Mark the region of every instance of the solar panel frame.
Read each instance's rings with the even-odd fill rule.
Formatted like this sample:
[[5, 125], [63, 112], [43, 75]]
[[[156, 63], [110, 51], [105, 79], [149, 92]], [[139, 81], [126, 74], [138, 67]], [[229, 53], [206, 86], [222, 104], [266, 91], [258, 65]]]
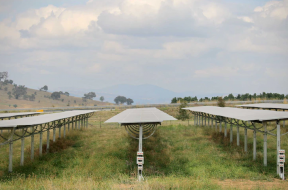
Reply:
[[42, 114], [39, 112], [20, 112], [16, 113], [0, 113], [0, 119], [4, 118], [8, 118], [20, 116], [24, 116], [38, 114]]
[[89, 114], [90, 113], [100, 111], [98, 110], [80, 110], [78, 111], [70, 111], [62, 112], [58, 113], [48, 114], [37, 116], [31, 117], [21, 118], [13, 120], [4, 120], [0, 121], [0, 129], [13, 128], [19, 128], [33, 126], [51, 122], [55, 121], [72, 117], [85, 114]]
[[224, 117], [231, 118], [244, 121], [253, 121], [260, 122], [265, 121], [286, 120], [288, 119], [288, 112], [279, 112], [267, 110], [250, 110], [237, 108], [227, 107], [206, 106], [200, 106], [202, 107], [197, 107], [181, 108], [187, 110], [209, 114]]
[[178, 120], [173, 117], [162, 111], [154, 107], [155, 108], [141, 108], [127, 109], [124, 111], [105, 121], [105, 123], [112, 123], [129, 124], [133, 124], [156, 123], [160, 123], [164, 121], [173, 120]]
[[259, 103], [257, 104], [250, 104], [238, 105], [235, 106], [239, 107], [254, 108], [270, 109], [277, 109], [288, 110], [288, 104], [284, 104], [270, 103]]

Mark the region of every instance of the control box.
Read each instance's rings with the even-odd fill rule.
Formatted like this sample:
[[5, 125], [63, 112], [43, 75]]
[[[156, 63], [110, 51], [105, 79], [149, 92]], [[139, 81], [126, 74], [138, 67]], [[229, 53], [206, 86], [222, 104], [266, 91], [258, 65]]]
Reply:
[[280, 178], [284, 180], [285, 179], [284, 175], [284, 171], [285, 155], [285, 150], [279, 150], [278, 152], [278, 156], [277, 161], [278, 159], [279, 174]]
[[144, 161], [143, 152], [137, 152], [137, 165], [143, 165], [144, 163]]

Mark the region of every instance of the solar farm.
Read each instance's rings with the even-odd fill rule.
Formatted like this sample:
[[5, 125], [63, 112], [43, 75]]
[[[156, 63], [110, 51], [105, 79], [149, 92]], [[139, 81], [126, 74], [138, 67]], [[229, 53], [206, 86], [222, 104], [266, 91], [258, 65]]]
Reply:
[[189, 113], [190, 119], [185, 121], [177, 120], [178, 108], [169, 107], [153, 108], [138, 108], [107, 110], [85, 110], [65, 111], [57, 113], [40, 114], [36, 112], [4, 113], [0, 115], [1, 140], [0, 155], [0, 189], [121, 189], [263, 189], [283, 189], [287, 186], [286, 179], [285, 151], [288, 147], [287, 128], [284, 121], [288, 119], [288, 106], [284, 104], [253, 104], [230, 107], [204, 106], [183, 108]]

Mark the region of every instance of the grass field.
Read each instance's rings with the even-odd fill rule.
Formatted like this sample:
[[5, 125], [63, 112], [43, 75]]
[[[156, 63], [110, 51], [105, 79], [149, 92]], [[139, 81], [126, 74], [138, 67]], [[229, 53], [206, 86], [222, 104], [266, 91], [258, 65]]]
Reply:
[[[144, 171], [145, 181], [141, 183], [137, 182], [136, 177], [137, 170], [136, 161], [136, 154], [138, 146], [138, 141], [131, 138], [127, 135], [124, 129], [116, 124], [103, 124], [104, 121], [122, 110], [96, 112], [93, 117], [89, 119], [89, 128], [85, 129], [70, 131], [65, 139], [61, 138], [51, 145], [51, 153], [39, 157], [35, 149], [35, 161], [30, 162], [30, 138], [25, 138], [25, 166], [20, 167], [20, 141], [14, 142], [13, 173], [7, 173], [8, 166], [8, 146], [1, 147], [0, 162], [0, 189], [287, 189], [288, 182], [279, 180], [276, 174], [276, 141], [274, 137], [268, 136], [268, 167], [263, 167], [262, 147], [263, 143], [263, 134], [257, 134], [257, 160], [252, 162], [252, 132], [248, 130], [248, 154], [243, 151], [244, 130], [241, 129], [240, 148], [236, 144], [236, 128], [234, 128], [234, 144], [229, 144], [229, 138], [224, 138], [224, 134], [219, 132], [212, 128], [200, 126], [193, 126], [193, 120], [187, 121], [180, 121], [164, 122], [152, 137], [144, 141], [143, 148], [145, 158]], [[288, 149], [288, 138], [284, 135], [281, 140], [281, 149]], [[174, 116], [177, 114], [177, 110], [172, 108], [161, 108], [166, 112]], [[35, 135], [35, 143], [39, 144], [39, 136]], [[102, 122], [100, 127], [100, 117]], [[44, 143], [46, 141], [44, 133]]]
[[[15, 99], [13, 96], [10, 100], [7, 92], [11, 91], [12, 93], [13, 85], [9, 84], [5, 85], [2, 85], [2, 90], [0, 90], [0, 109], [5, 109], [14, 108], [13, 105], [17, 104], [17, 108], [30, 108], [51, 107], [66, 107], [67, 105], [76, 107], [79, 106], [91, 106], [98, 105], [96, 106], [103, 105], [108, 105], [111, 103], [97, 101], [93, 100], [87, 100], [85, 103], [82, 99], [82, 98], [70, 96], [62, 95], [61, 96], [59, 100], [55, 100], [47, 98], [46, 99], [47, 96], [51, 97], [51, 93], [28, 88], [27, 89], [27, 95], [30, 95], [35, 93], [36, 91], [36, 97], [34, 101], [24, 100], [22, 96], [20, 99]], [[7, 91], [4, 90], [5, 87], [7, 87]]]

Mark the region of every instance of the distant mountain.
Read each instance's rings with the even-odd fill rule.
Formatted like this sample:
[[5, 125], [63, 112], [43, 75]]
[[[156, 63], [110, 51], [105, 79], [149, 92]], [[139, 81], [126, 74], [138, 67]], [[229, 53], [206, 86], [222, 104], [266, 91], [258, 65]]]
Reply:
[[128, 98], [130, 98], [134, 100], [134, 104], [149, 104], [166, 103], [170, 103], [172, 98], [175, 97], [196, 96], [200, 98], [205, 96], [209, 97], [214, 96], [221, 95], [223, 94], [200, 94], [193, 92], [185, 92], [179, 93], [159, 87], [155, 85], [148, 84], [138, 85], [120, 84], [116, 85], [100, 89], [90, 89], [87, 91], [87, 89], [83, 90], [84, 89], [71, 90], [67, 89], [67, 91], [76, 96], [82, 97], [83, 96], [83, 92], [94, 91], [97, 95], [97, 99], [101, 97], [99, 96], [104, 96], [106, 101], [114, 103], [114, 98], [119, 95], [124, 96]]

